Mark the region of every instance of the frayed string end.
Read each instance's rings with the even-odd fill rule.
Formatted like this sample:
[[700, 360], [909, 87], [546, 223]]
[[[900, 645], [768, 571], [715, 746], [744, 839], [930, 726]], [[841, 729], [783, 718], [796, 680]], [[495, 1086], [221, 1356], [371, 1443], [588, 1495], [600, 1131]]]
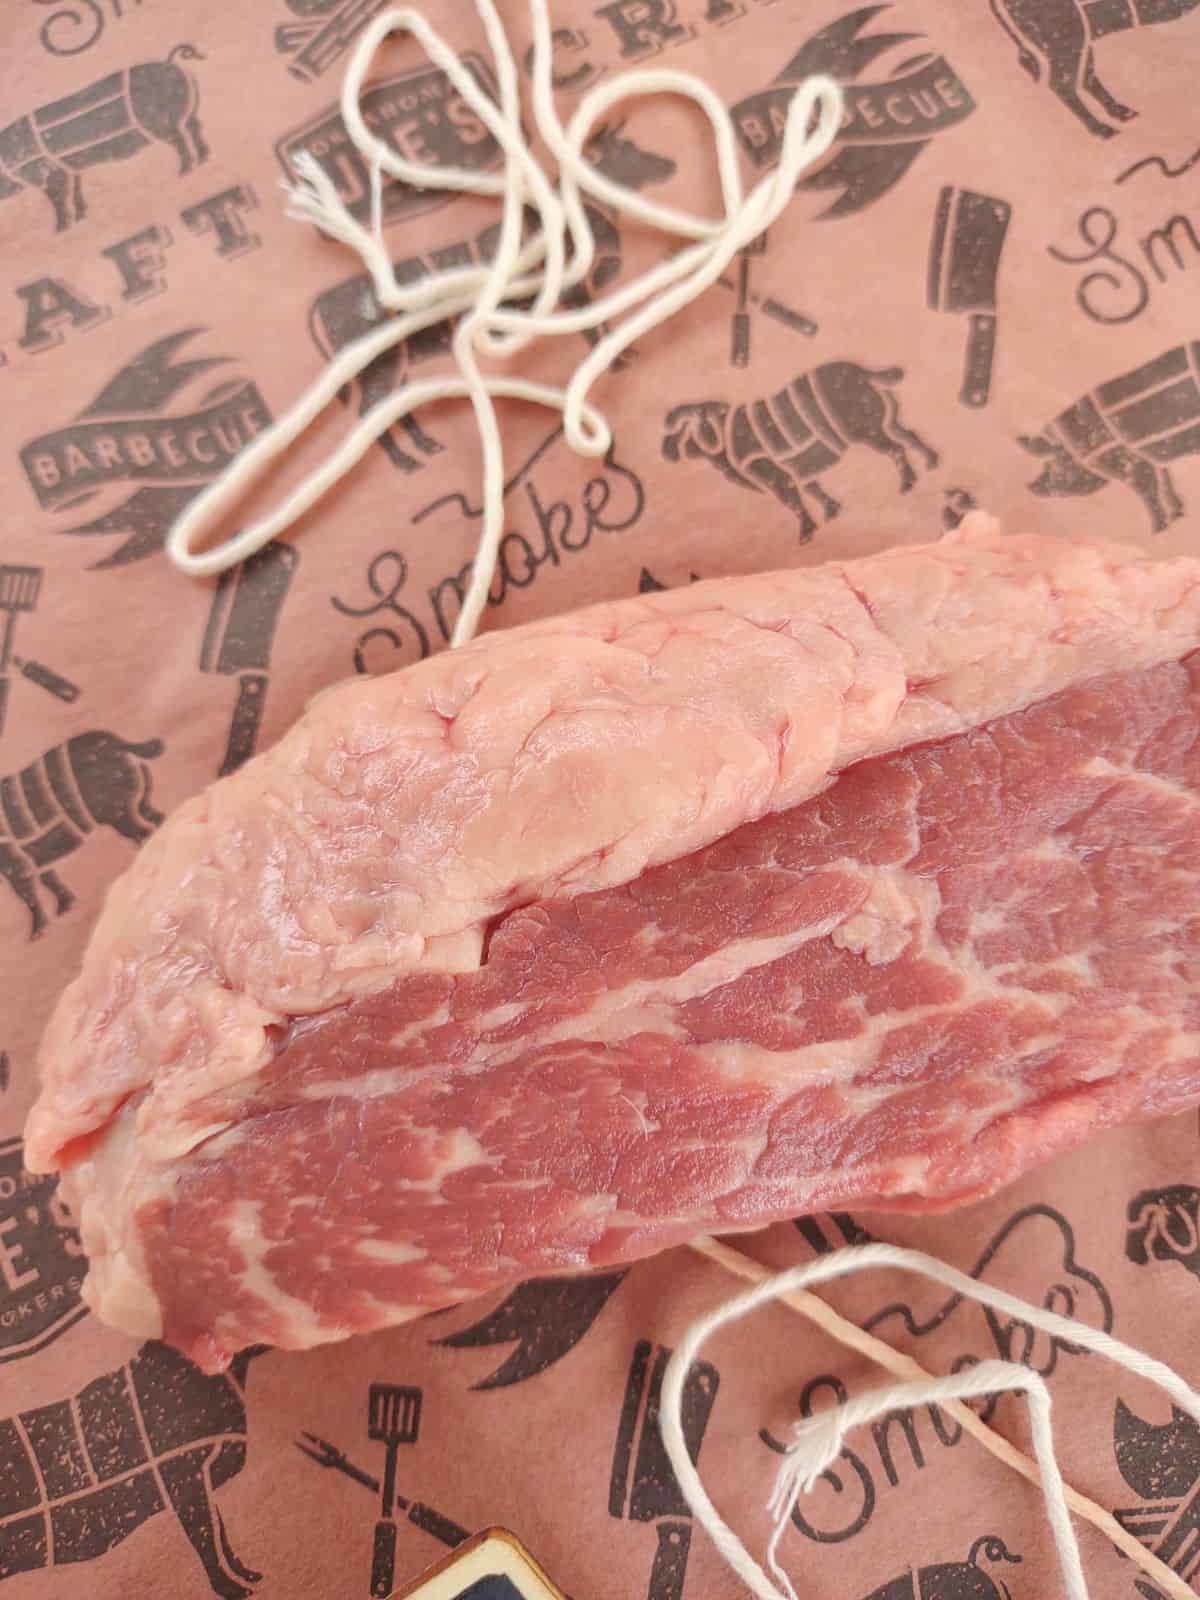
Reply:
[[776, 1478], [767, 1508], [775, 1520], [786, 1519], [799, 1494], [812, 1492], [822, 1476], [834, 1463], [841, 1451], [846, 1430], [839, 1410], [832, 1409], [794, 1425], [792, 1431], [792, 1440]]

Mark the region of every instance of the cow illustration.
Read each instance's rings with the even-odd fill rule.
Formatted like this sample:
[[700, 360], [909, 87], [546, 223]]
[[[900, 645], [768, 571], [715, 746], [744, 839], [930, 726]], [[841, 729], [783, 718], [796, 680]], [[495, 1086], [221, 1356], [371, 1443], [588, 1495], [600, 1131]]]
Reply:
[[815, 499], [828, 521], [842, 509], [820, 484], [818, 475], [837, 463], [852, 444], [863, 444], [891, 458], [899, 470], [901, 492], [910, 491], [917, 478], [906, 447], [914, 449], [931, 469], [939, 463], [938, 454], [900, 420], [898, 402], [890, 388], [905, 376], [901, 367], [872, 370], [851, 361], [828, 362], [801, 376], [769, 398], [736, 405], [723, 401], [704, 401], [677, 406], [667, 415], [662, 450], [665, 459], [677, 463], [683, 456], [708, 460], [732, 481], [753, 491], [769, 490], [798, 518], [801, 543], [810, 539], [818, 526], [806, 503], [806, 494]]
[[66, 913], [75, 899], [56, 873], [54, 864], [77, 849], [95, 826], [107, 826], [136, 844], [145, 841], [164, 818], [150, 803], [151, 776], [147, 762], [163, 753], [160, 739], [130, 744], [109, 731], [94, 731], [78, 735], [51, 748], [16, 774], [0, 778], [0, 872], [27, 908], [32, 919], [31, 938], [38, 938], [48, 924], [38, 893], [38, 883], [53, 896], [56, 916]]
[[[325, 358], [332, 359], [351, 344], [380, 327], [387, 317], [374, 295], [370, 276], [361, 274], [322, 293], [312, 305], [309, 330]], [[447, 321], [416, 332], [375, 358], [356, 378], [359, 416], [364, 416], [408, 380], [410, 367], [449, 353], [454, 325]], [[621, 133], [623, 122], [596, 130], [586, 148], [588, 159], [606, 176], [636, 188], [671, 177], [676, 163], [640, 147]], [[595, 240], [595, 254], [586, 278], [563, 295], [563, 304], [573, 310], [587, 305], [621, 273], [623, 247], [615, 218], [605, 207], [588, 200], [582, 204]], [[430, 273], [486, 263], [494, 255], [500, 227], [493, 224], [474, 238], [393, 264], [396, 281], [406, 287]], [[393, 466], [404, 472], [418, 471], [443, 447], [410, 413], [388, 427], [378, 441]], [[603, 326], [584, 331], [584, 340], [593, 347], [605, 332]]]
[[171, 144], [178, 156], [180, 176], [210, 155], [198, 120], [198, 90], [194, 78], [180, 63], [204, 59], [199, 51], [187, 43], [176, 46], [163, 61], [142, 63], [107, 75], [72, 95], [48, 104], [0, 129], [0, 199], [30, 187], [42, 190], [53, 205], [57, 232], [86, 216], [80, 172], [101, 163], [128, 159], [155, 141]]
[[147, 1342], [130, 1361], [88, 1383], [75, 1396], [0, 1419], [0, 1581], [18, 1574], [93, 1560], [116, 1547], [152, 1517], [170, 1506], [203, 1566], [213, 1592], [223, 1600], [245, 1600], [262, 1575], [245, 1566], [233, 1552], [213, 1494], [242, 1470], [246, 1456], [245, 1378], [248, 1365], [260, 1347], [241, 1353], [224, 1374], [206, 1377], [182, 1354], [158, 1342]]
[[989, 0], [993, 15], [1017, 46], [1021, 65], [1035, 81], [1040, 81], [1042, 56], [1047, 66], [1049, 88], [1093, 135], [1110, 138], [1119, 130], [1099, 116], [1083, 97], [1083, 91], [1118, 124], [1128, 122], [1138, 113], [1115, 98], [1098, 78], [1094, 63], [1093, 41], [1147, 25], [1174, 20], [1193, 10], [1200, 0]]
[[1001, 1539], [994, 1535], [986, 1535], [975, 1541], [965, 1561], [935, 1564], [912, 1570], [871, 1592], [865, 1600], [1013, 1600], [1009, 1588], [998, 1576], [984, 1571], [979, 1564], [981, 1557], [992, 1563], [1001, 1562], [1020, 1564], [1021, 1557], [1010, 1553]]
[[1179, 1184], [1141, 1191], [1131, 1200], [1127, 1209], [1126, 1255], [1129, 1260], [1138, 1264], [1147, 1264], [1150, 1260], [1175, 1261], [1200, 1280], [1200, 1188], [1189, 1184]]
[[1186, 510], [1165, 463], [1200, 452], [1200, 343], [1176, 345], [1166, 353], [1098, 387], [1072, 404], [1035, 435], [1019, 435], [1018, 442], [1030, 453], [1046, 460], [1042, 473], [1027, 487], [1040, 496], [1079, 496], [1092, 494], [1114, 481], [1133, 489], [1149, 512], [1154, 532], [1162, 532]]

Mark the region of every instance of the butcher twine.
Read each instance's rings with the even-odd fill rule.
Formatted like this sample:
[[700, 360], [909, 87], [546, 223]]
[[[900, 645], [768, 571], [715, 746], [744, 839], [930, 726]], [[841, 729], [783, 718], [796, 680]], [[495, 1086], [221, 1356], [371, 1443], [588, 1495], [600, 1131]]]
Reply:
[[[363, 34], [345, 77], [340, 108], [348, 135], [368, 163], [371, 227], [352, 218], [325, 171], [307, 151], [295, 158], [299, 183], [289, 188], [289, 214], [352, 246], [367, 266], [379, 306], [396, 316], [346, 348], [293, 406], [185, 509], [166, 539], [170, 556], [185, 573], [206, 577], [239, 564], [294, 522], [352, 468], [387, 427], [426, 402], [466, 396], [475, 414], [482, 451], [483, 517], [471, 581], [450, 642], [456, 647], [472, 639], [485, 606], [503, 531], [504, 466], [495, 399], [518, 399], [561, 411], [566, 443], [581, 456], [602, 457], [611, 445], [611, 429], [587, 398], [592, 386], [636, 339], [683, 308], [717, 280], [734, 255], [767, 229], [788, 203], [800, 175], [830, 148], [842, 120], [842, 92], [832, 79], [814, 76], [799, 87], [789, 104], [778, 167], [745, 195], [731, 117], [711, 88], [694, 75], [653, 67], [624, 73], [589, 91], [564, 129], [554, 105], [551, 74], [552, 42], [546, 0], [531, 0], [533, 111], [538, 132], [560, 168], [555, 188], [523, 139], [517, 69], [493, 0], [475, 0], [496, 67], [498, 105], [420, 14], [407, 8], [383, 14]], [[759, 1600], [798, 1600], [778, 1561], [778, 1546], [798, 1492], [809, 1490], [837, 1457], [846, 1431], [901, 1407], [940, 1403], [1004, 1460], [1041, 1484], [1070, 1600], [1088, 1600], [1068, 1504], [1108, 1533], [1168, 1594], [1185, 1600], [1192, 1591], [1097, 1506], [1064, 1486], [1053, 1451], [1049, 1392], [1042, 1378], [1017, 1362], [987, 1361], [954, 1376], [935, 1378], [843, 1320], [804, 1287], [876, 1265], [915, 1271], [1157, 1382], [1200, 1420], [1200, 1397], [1166, 1366], [1077, 1321], [1029, 1305], [915, 1251], [884, 1245], [853, 1247], [772, 1278], [748, 1258], [709, 1239], [695, 1247], [725, 1267], [762, 1281], [693, 1324], [671, 1358], [664, 1378], [660, 1416], [663, 1435], [682, 1493], [726, 1561]], [[775, 1519], [767, 1557], [773, 1581], [719, 1516], [691, 1461], [680, 1424], [683, 1382], [700, 1345], [718, 1328], [779, 1297], [839, 1338], [906, 1377], [797, 1424], [767, 1507]], [[595, 123], [619, 101], [663, 92], [691, 99], [712, 126], [724, 214], [713, 220], [653, 202], [600, 174], [581, 153]], [[371, 133], [361, 113], [361, 89], [380, 45], [393, 33], [411, 33], [494, 137], [506, 157], [501, 175], [410, 162]], [[331, 457], [309, 475], [267, 516], [210, 550], [194, 545], [370, 361], [420, 330], [460, 316], [451, 348], [457, 372], [405, 386], [360, 418]], [[383, 235], [382, 174], [416, 186], [503, 197], [496, 253], [489, 266], [442, 270], [406, 287], [397, 282]], [[661, 264], [586, 307], [562, 310], [562, 299], [591, 269], [596, 245], [580, 195], [585, 193], [688, 244]], [[538, 338], [577, 334], [616, 320], [561, 388], [481, 372], [478, 356], [514, 357]], [[968, 1397], [1020, 1390], [1028, 1396], [1037, 1466], [995, 1434], [963, 1403]], [[521, 242], [530, 209], [538, 219], [531, 238]]]
[[[495, 398], [521, 399], [561, 411], [567, 445], [582, 456], [603, 457], [613, 441], [607, 421], [586, 399], [591, 386], [633, 342], [714, 284], [736, 254], [768, 228], [789, 202], [799, 175], [828, 150], [840, 126], [843, 102], [839, 86], [827, 76], [807, 79], [789, 103], [778, 168], [744, 194], [732, 120], [714, 91], [695, 75], [659, 68], [625, 72], [588, 92], [564, 130], [554, 105], [551, 75], [552, 42], [546, 0], [531, 0], [533, 110], [538, 131], [560, 167], [556, 190], [524, 141], [517, 67], [492, 0], [475, 0], [496, 66], [499, 105], [486, 95], [466, 66], [417, 11], [385, 12], [364, 32], [346, 74], [340, 103], [343, 121], [370, 172], [371, 226], [365, 227], [349, 214], [327, 173], [307, 151], [297, 155], [289, 214], [350, 245], [363, 258], [381, 308], [401, 314], [346, 348], [283, 417], [242, 452], [226, 473], [191, 502], [167, 535], [167, 552], [182, 570], [197, 577], [215, 574], [246, 559], [294, 521], [342, 478], [391, 424], [426, 402], [466, 395], [475, 413], [483, 459], [483, 517], [472, 576], [450, 643], [456, 647], [472, 639], [486, 602], [503, 532], [504, 465]], [[664, 92], [693, 100], [712, 125], [725, 215], [715, 221], [654, 202], [603, 176], [581, 154], [593, 125], [617, 102]], [[366, 125], [359, 106], [363, 82], [381, 43], [394, 32], [412, 34], [493, 136], [506, 155], [500, 175], [414, 163], [377, 138]], [[353, 378], [380, 354], [420, 330], [461, 314], [452, 347], [457, 373], [407, 385], [364, 415], [329, 459], [306, 477], [271, 514], [212, 549], [198, 552], [194, 544]], [[504, 197], [496, 254], [488, 266], [445, 270], [403, 287], [397, 282], [382, 231], [382, 174], [419, 186]], [[580, 309], [557, 309], [565, 292], [581, 282], [592, 266], [595, 246], [581, 191], [690, 244], [632, 281]], [[578, 334], [618, 319], [574, 370], [564, 389], [480, 372], [477, 356], [511, 357], [539, 338]], [[539, 223], [526, 244], [521, 237], [530, 209]]]
[[[1034, 1449], [1047, 1512], [1069, 1600], [1089, 1600], [1067, 1501], [1110, 1535], [1117, 1525], [1104, 1511], [1065, 1488], [1054, 1452], [1050, 1421], [1050, 1391], [1041, 1376], [1019, 1363], [992, 1359], [947, 1377], [926, 1376], [873, 1389], [793, 1425], [792, 1436], [768, 1503], [774, 1524], [767, 1551], [769, 1577], [720, 1515], [706, 1491], [686, 1445], [682, 1426], [682, 1395], [687, 1374], [703, 1343], [717, 1330], [773, 1300], [869, 1268], [888, 1267], [928, 1277], [969, 1298], [1084, 1350], [1102, 1355], [1164, 1389], [1176, 1404], [1200, 1422], [1200, 1395], [1167, 1365], [1076, 1319], [1064, 1317], [973, 1278], [923, 1252], [879, 1243], [844, 1248], [806, 1265], [762, 1277], [759, 1283], [693, 1322], [671, 1356], [662, 1379], [660, 1425], [667, 1453], [688, 1505], [732, 1569], [758, 1600], [798, 1600], [797, 1592], [778, 1563], [778, 1546], [798, 1494], [809, 1491], [838, 1458], [846, 1432], [899, 1409], [937, 1404], [961, 1416], [966, 1398], [1022, 1390], [1028, 1397]], [[1119, 1544], [1167, 1594], [1181, 1600], [1193, 1600], [1193, 1590], [1173, 1572], [1126, 1537]], [[738, 1270], [722, 1256], [735, 1254], [702, 1240], [702, 1252]], [[837, 1337], [843, 1337], [824, 1315], [816, 1319]], [[864, 1349], [859, 1338], [843, 1340]]]

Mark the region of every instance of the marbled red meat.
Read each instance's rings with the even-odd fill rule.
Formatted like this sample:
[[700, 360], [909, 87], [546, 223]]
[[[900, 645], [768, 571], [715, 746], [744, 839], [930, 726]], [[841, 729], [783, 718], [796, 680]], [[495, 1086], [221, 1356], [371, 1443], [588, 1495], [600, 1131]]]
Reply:
[[[776, 738], [762, 781], [694, 752], [695, 782], [680, 785], [673, 833], [641, 850], [635, 871], [619, 855], [638, 825], [637, 803], [609, 779], [609, 846], [588, 826], [531, 872], [522, 844], [548, 818], [527, 807], [509, 818], [478, 777], [488, 765], [465, 735], [459, 751], [479, 788], [439, 843], [445, 893], [472, 888], [473, 946], [415, 890], [410, 855], [378, 893], [413, 896], [441, 951], [396, 954], [381, 980], [365, 983], [357, 962], [328, 960], [316, 975], [299, 927], [338, 917], [334, 899], [315, 912], [279, 887], [294, 868], [281, 836], [353, 863], [360, 852], [336, 803], [300, 802], [267, 766], [230, 780], [271, 819], [253, 849], [244, 830], [232, 856], [258, 865], [254, 928], [274, 927], [266, 950], [205, 928], [204, 958], [188, 914], [214, 886], [214, 855], [239, 812], [208, 802], [146, 847], [142, 929], [129, 929], [119, 897], [47, 1043], [47, 1091], [30, 1127], [35, 1160], [64, 1162], [93, 1256], [93, 1295], [113, 1321], [174, 1340], [210, 1366], [250, 1341], [299, 1346], [390, 1323], [527, 1277], [623, 1263], [695, 1237], [830, 1206], [940, 1208], [978, 1197], [1104, 1125], [1182, 1108], [1200, 1099], [1200, 563], [1146, 563], [1131, 553], [1001, 538], [977, 524], [965, 540], [777, 578], [780, 634], [801, 637], [813, 711], [789, 684], [789, 727], [813, 763]], [[687, 685], [718, 747], [751, 702], [703, 637]], [[321, 788], [362, 802], [363, 764], [393, 726], [366, 684], [358, 771], [343, 749]], [[822, 580], [852, 600], [861, 631], [830, 630], [826, 658], [814, 652], [800, 598], [819, 599]], [[667, 598], [668, 636], [728, 601], [735, 616], [754, 580], [728, 580]], [[563, 624], [514, 631], [447, 659], [461, 676], [522, 633], [553, 661]], [[630, 702], [595, 674], [573, 686], [586, 721], [614, 714], [638, 727]], [[567, 730], [556, 780], [569, 784], [616, 756]], [[257, 1029], [255, 1055], [222, 1065], [211, 1029]], [[390, 745], [393, 794], [422, 776], [410, 735], [400, 757]], [[828, 661], [850, 646], [832, 741]], [[304, 1006], [271, 1003], [294, 950]], [[580, 615], [579, 628], [612, 641], [615, 606]], [[915, 582], [951, 567], [932, 617]], [[526, 752], [548, 716], [539, 701], [518, 744]], [[489, 821], [500, 845], [481, 859], [477, 843]], [[359, 919], [343, 953], [378, 934]], [[139, 1028], [152, 1059], [128, 1059]], [[340, 690], [308, 713], [327, 718]], [[895, 658], [871, 660], [882, 636]]]

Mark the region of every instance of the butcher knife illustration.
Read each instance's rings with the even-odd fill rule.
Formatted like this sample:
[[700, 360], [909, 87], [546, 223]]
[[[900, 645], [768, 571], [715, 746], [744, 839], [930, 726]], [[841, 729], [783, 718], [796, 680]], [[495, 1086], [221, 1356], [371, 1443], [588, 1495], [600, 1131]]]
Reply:
[[265, 704], [271, 651], [278, 620], [299, 556], [288, 543], [272, 542], [239, 566], [222, 574], [216, 589], [201, 648], [200, 670], [238, 677], [238, 691], [220, 776], [236, 771], [254, 752]]
[[[651, 1366], [652, 1345], [640, 1340], [634, 1348], [618, 1428], [609, 1495], [609, 1515], [637, 1522], [655, 1522], [658, 1544], [647, 1591], [647, 1600], [681, 1600], [691, 1540], [691, 1512], [681, 1492], [661, 1438], [659, 1416], [662, 1380], [671, 1352], [659, 1346]], [[720, 1380], [716, 1368], [706, 1362], [694, 1362], [685, 1381], [682, 1405], [683, 1433], [691, 1460], [697, 1460]], [[630, 1483], [630, 1458], [634, 1463]]]
[[996, 338], [997, 275], [1011, 216], [1011, 206], [1001, 199], [948, 185], [941, 190], [934, 218], [928, 266], [928, 302], [932, 309], [969, 315], [969, 331], [960, 400], [965, 405], [982, 408], [989, 398]]

